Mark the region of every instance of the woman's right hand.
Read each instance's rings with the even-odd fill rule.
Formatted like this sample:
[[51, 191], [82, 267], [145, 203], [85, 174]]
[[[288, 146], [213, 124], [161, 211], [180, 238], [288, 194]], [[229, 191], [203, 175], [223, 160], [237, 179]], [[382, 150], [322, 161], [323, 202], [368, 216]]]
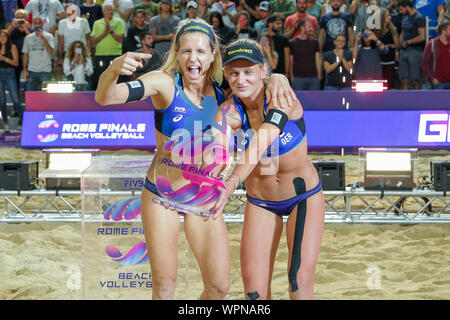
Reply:
[[28, 81], [29, 77], [29, 75], [27, 71], [28, 70], [23, 70], [23, 76], [25, 81]]
[[111, 64], [110, 67], [113, 72], [118, 75], [125, 75], [130, 76], [139, 68], [143, 68], [142, 59], [151, 59], [152, 55], [146, 53], [128, 52], [123, 55], [114, 59]]
[[222, 189], [218, 200], [214, 208], [213, 220], [215, 220], [222, 214], [225, 207], [227, 203], [229, 198], [233, 193], [237, 187], [237, 185], [235, 181], [230, 177], [230, 178], [224, 182], [225, 188], [226, 189]]

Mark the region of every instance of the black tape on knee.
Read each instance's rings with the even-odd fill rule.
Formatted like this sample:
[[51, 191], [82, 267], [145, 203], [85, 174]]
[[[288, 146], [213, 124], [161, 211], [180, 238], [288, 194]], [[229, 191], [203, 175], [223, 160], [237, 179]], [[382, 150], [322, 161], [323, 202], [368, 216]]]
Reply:
[[[295, 229], [294, 234], [294, 239], [292, 251], [291, 262], [288, 275], [289, 281], [291, 288], [291, 292], [294, 292], [298, 290], [297, 275], [301, 262], [301, 248], [304, 228], [306, 217], [306, 200], [302, 200], [297, 206], [297, 213]], [[306, 186], [304, 180], [300, 178], [295, 178], [293, 182], [295, 189], [297, 195], [302, 194], [306, 192]]]
[[260, 296], [257, 291], [252, 291], [254, 292], [248, 292], [247, 295], [250, 300], [257, 300]]

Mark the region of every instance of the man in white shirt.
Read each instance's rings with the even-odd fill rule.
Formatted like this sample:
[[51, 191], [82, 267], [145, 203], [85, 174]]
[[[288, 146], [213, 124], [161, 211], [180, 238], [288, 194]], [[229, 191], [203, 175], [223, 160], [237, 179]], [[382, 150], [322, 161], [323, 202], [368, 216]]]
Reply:
[[54, 38], [51, 33], [44, 31], [45, 22], [40, 16], [34, 16], [33, 19], [34, 32], [26, 36], [24, 40], [24, 44], [22, 50], [23, 54], [23, 68], [24, 78], [27, 82], [26, 91], [40, 91], [43, 82], [51, 79], [52, 65], [52, 55], [54, 51]]
[[78, 6], [71, 4], [66, 9], [66, 18], [59, 21], [58, 26], [58, 47], [57, 58], [58, 56], [57, 64], [62, 63], [66, 51], [70, 44], [75, 41], [82, 41], [86, 46], [89, 53], [91, 47], [91, 43], [90, 36], [91, 30], [89, 26], [88, 20], [80, 17], [80, 10]]
[[64, 9], [59, 0], [30, 0], [25, 7], [25, 10], [34, 17], [34, 16], [38, 16], [42, 18], [44, 22], [44, 31], [48, 32], [55, 36], [58, 25], [57, 22], [58, 15], [60, 19], [64, 19]]

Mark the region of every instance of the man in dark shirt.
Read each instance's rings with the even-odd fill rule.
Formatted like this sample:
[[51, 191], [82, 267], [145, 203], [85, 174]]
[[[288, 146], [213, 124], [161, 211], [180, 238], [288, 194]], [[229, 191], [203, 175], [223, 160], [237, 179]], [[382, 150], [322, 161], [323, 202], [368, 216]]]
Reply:
[[95, 21], [103, 18], [102, 5], [98, 4], [93, 0], [84, 0], [82, 5], [80, 5], [80, 13], [83, 18], [87, 19], [91, 30], [93, 29], [93, 26]]
[[274, 73], [278, 73], [283, 74], [289, 79], [289, 64], [290, 52], [289, 41], [285, 35], [281, 33], [282, 25], [282, 21], [281, 17], [275, 15], [271, 15], [268, 19], [267, 24], [268, 32], [268, 36], [272, 39], [275, 49], [278, 54], [278, 63], [277, 68], [273, 70]]
[[409, 88], [409, 81], [413, 81], [413, 86], [416, 90], [420, 89], [420, 65], [425, 43], [425, 17], [417, 11], [413, 6], [412, 2], [408, 0], [402, 0], [399, 4], [399, 12], [404, 16], [402, 20], [402, 31], [400, 35], [400, 40], [401, 44], [399, 62], [399, 76], [401, 83], [401, 89], [406, 90]]
[[141, 33], [145, 31], [150, 31], [149, 25], [145, 23], [145, 13], [144, 9], [137, 9], [134, 13], [134, 17], [135, 25], [132, 25], [128, 30], [126, 38], [124, 42], [123, 51], [124, 53], [129, 52], [134, 52], [141, 47], [141, 43], [140, 38]]
[[289, 41], [291, 50], [290, 67], [290, 72], [292, 84], [292, 88], [295, 90], [320, 90], [320, 86], [322, 65], [321, 56], [317, 39], [310, 36], [314, 33], [313, 22], [307, 18], [303, 18], [298, 23], [299, 35]]
[[[349, 13], [340, 12], [340, 8], [342, 4], [342, 0], [329, 0], [332, 8], [332, 12], [327, 14], [323, 15], [320, 21], [320, 26], [319, 41], [320, 47], [322, 52], [330, 51], [334, 49], [334, 41], [335, 37], [339, 34], [344, 34], [350, 43], [350, 47], [353, 47], [354, 43], [353, 21]], [[344, 49], [348, 48], [347, 43]]]
[[138, 68], [133, 76], [133, 80], [144, 74], [151, 71], [158, 69], [162, 63], [161, 56], [158, 51], [153, 48], [153, 40], [152, 33], [148, 32], [149, 31], [145, 31], [140, 34], [140, 36], [142, 47], [135, 52], [151, 53], [152, 55], [151, 59], [142, 59], [143, 68]]

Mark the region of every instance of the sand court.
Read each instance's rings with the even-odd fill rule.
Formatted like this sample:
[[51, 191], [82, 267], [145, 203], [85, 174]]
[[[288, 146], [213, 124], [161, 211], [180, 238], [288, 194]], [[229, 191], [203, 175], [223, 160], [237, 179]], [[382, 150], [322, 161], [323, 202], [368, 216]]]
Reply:
[[[325, 227], [321, 249], [316, 270], [315, 299], [448, 299], [450, 292], [450, 224], [367, 224], [327, 223]], [[125, 280], [129, 286], [131, 279], [119, 279], [118, 274], [143, 274], [151, 272], [148, 262], [141, 264], [137, 270], [135, 266], [119, 266], [116, 262], [102, 256], [95, 256], [87, 259], [83, 254], [81, 224], [77, 222], [34, 222], [30, 223], [0, 223], [0, 299], [82, 299], [81, 273], [82, 265], [87, 261], [91, 267], [104, 270], [105, 274], [111, 270], [113, 275], [99, 280]], [[201, 277], [195, 260], [182, 231], [179, 238], [177, 299], [197, 299], [202, 291]], [[243, 287], [240, 269], [240, 243], [242, 223], [228, 223], [231, 251], [231, 287], [226, 299], [244, 299]], [[285, 235], [283, 231], [273, 273], [272, 288], [272, 299], [289, 299], [287, 272], [288, 253]], [[346, 164], [346, 185], [360, 181], [358, 155], [322, 154], [312, 153], [310, 160], [344, 160]], [[105, 282], [102, 299], [151, 299], [151, 288], [142, 289], [110, 290]], [[0, 161], [12, 160], [38, 160], [43, 165], [43, 153], [39, 150], [23, 150], [16, 148], [1, 148]], [[416, 176], [429, 175], [429, 163], [430, 159], [443, 160], [450, 158], [447, 153], [429, 151], [419, 157]], [[105, 255], [105, 248], [108, 241], [89, 241], [90, 249]], [[121, 150], [113, 152], [118, 155], [144, 155], [144, 151]], [[38, 201], [31, 201], [25, 208], [31, 210], [43, 205]], [[141, 239], [143, 235], [136, 235], [130, 245]], [[341, 208], [346, 205], [341, 200], [334, 206]], [[448, 214], [448, 207], [443, 214]]]

